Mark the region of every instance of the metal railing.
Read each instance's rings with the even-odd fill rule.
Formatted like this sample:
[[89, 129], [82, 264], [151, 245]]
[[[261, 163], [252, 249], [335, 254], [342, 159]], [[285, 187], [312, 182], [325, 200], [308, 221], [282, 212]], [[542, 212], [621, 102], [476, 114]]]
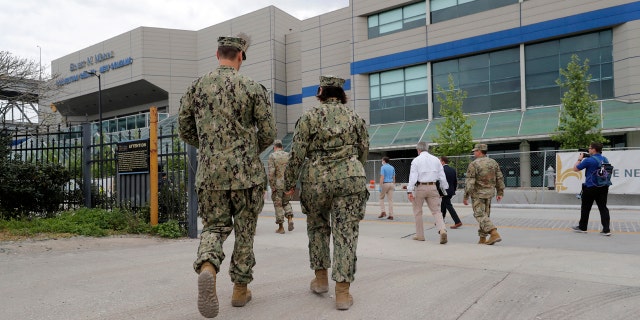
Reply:
[[[81, 127], [65, 128], [60, 126], [52, 127], [17, 128], [0, 127], [0, 132], [11, 137], [11, 158], [33, 163], [57, 163], [69, 170], [72, 178], [64, 187], [66, 196], [64, 200], [62, 210], [78, 208], [83, 206], [110, 209], [117, 207], [125, 207], [136, 210], [147, 207], [150, 199], [149, 174], [132, 175], [126, 179], [119, 179], [117, 171], [117, 145], [121, 142], [135, 140], [148, 135], [142, 128], [103, 136], [103, 143], [101, 147], [99, 136], [91, 133], [90, 123]], [[187, 188], [188, 184], [186, 144], [179, 139], [176, 126], [173, 124], [159, 129], [158, 141], [159, 175], [159, 222], [175, 220], [185, 224], [187, 219]]]

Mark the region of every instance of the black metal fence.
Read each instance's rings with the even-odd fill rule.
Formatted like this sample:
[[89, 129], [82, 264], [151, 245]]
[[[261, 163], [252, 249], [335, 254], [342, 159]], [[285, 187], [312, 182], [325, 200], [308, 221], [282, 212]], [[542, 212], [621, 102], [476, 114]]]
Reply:
[[[149, 206], [150, 198], [150, 184], [149, 173], [129, 175], [125, 178], [118, 174], [117, 145], [122, 142], [149, 138], [149, 129], [137, 129], [103, 135], [101, 140], [92, 124], [84, 124], [81, 129], [43, 126], [33, 127], [1, 126], [0, 131], [11, 137], [11, 158], [32, 163], [57, 163], [69, 170], [72, 178], [64, 187], [65, 197], [61, 210], [73, 209], [83, 206], [110, 209], [117, 207], [124, 207], [135, 210], [143, 209]], [[187, 219], [187, 205], [188, 167], [186, 145], [180, 140], [174, 123], [169, 123], [163, 127], [159, 126], [158, 143], [158, 162], [159, 222], [164, 222], [175, 219], [185, 226]]]

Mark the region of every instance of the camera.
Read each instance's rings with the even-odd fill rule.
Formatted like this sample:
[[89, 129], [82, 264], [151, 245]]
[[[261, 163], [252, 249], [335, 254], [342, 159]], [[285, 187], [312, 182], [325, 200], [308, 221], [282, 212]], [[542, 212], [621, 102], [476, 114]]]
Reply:
[[591, 157], [590, 156], [589, 152], [588, 154], [588, 149], [578, 149], [579, 152], [582, 152], [583, 158]]

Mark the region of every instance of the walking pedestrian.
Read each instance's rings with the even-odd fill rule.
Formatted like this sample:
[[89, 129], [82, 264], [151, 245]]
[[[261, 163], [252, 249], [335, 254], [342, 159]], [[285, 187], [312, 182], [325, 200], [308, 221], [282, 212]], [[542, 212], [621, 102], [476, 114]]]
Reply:
[[441, 156], [440, 159], [449, 186], [446, 190], [446, 195], [442, 196], [441, 207], [441, 212], [444, 219], [448, 210], [451, 216], [454, 221], [454, 225], [449, 228], [456, 229], [462, 226], [461, 220], [458, 216], [456, 211], [452, 204], [451, 199], [455, 195], [457, 187], [457, 175], [456, 170], [448, 165], [449, 161], [448, 156]]
[[609, 163], [608, 159], [602, 155], [603, 143], [592, 142], [588, 149], [587, 158], [583, 152], [579, 156], [577, 161], [574, 166], [573, 170], [577, 172], [585, 169], [585, 181], [582, 185], [581, 200], [581, 215], [579, 225], [572, 228], [575, 232], [586, 233], [590, 212], [595, 200], [600, 213], [602, 228], [601, 234], [605, 236], [610, 236], [610, 215], [607, 203], [609, 185], [599, 186], [596, 182], [595, 172], [601, 167], [602, 163]]
[[[331, 278], [336, 282], [335, 288], [336, 306], [337, 310], [348, 310], [353, 303], [353, 298], [349, 291], [350, 285], [354, 280], [356, 269], [356, 254], [359, 232], [359, 223], [364, 217], [366, 205], [369, 195], [364, 167], [367, 158], [369, 146], [369, 137], [365, 121], [346, 105], [347, 99], [342, 86], [346, 80], [333, 76], [320, 76], [320, 84], [316, 96], [320, 103], [303, 114], [296, 124], [291, 151], [285, 177], [285, 184], [289, 194], [293, 194], [298, 176], [301, 182], [301, 190], [300, 201], [303, 213], [307, 215], [307, 229], [309, 244], [310, 267], [316, 274], [310, 285], [311, 292], [324, 293], [328, 291], [328, 281], [327, 268], [332, 268]], [[333, 262], [330, 256], [330, 236], [333, 236]]]
[[408, 198], [412, 205], [416, 228], [416, 235], [413, 239], [419, 241], [425, 241], [423, 221], [423, 205], [425, 201], [435, 220], [436, 226], [440, 235], [440, 244], [445, 244], [448, 242], [446, 229], [443, 218], [440, 212], [441, 197], [435, 182], [439, 182], [441, 188], [447, 190], [448, 184], [443, 167], [438, 158], [429, 153], [427, 143], [420, 141], [416, 147], [418, 155], [411, 163], [409, 180], [407, 188]]
[[[497, 201], [500, 202], [504, 194], [504, 190], [505, 186], [502, 172], [497, 162], [493, 159], [486, 156], [488, 149], [487, 144], [476, 144], [472, 151], [476, 159], [469, 164], [466, 175], [464, 199], [463, 200], [464, 205], [469, 205], [468, 199], [471, 198], [472, 207], [475, 217], [479, 224], [478, 234], [480, 238], [478, 244], [483, 244], [492, 245], [502, 240], [496, 228], [490, 219], [491, 205], [491, 200], [495, 195]], [[490, 239], [486, 239], [487, 235], [490, 235]]]
[[272, 192], [271, 197], [274, 206], [275, 212], [276, 223], [279, 227], [275, 232], [283, 235], [285, 232], [283, 225], [285, 216], [287, 218], [288, 224], [288, 231], [294, 231], [293, 213], [290, 201], [291, 197], [285, 193], [284, 180], [284, 174], [288, 161], [289, 153], [284, 151], [281, 140], [275, 140], [273, 147], [273, 153], [270, 154], [268, 160], [268, 177]]
[[236, 307], [241, 307], [251, 300], [251, 291], [246, 287], [253, 279], [253, 268], [256, 262], [253, 247], [257, 219], [264, 206], [264, 196], [267, 179], [259, 154], [272, 144], [277, 132], [266, 88], [238, 72], [246, 56], [249, 45], [248, 37], [243, 34], [236, 37], [219, 37], [216, 56], [220, 64], [215, 70], [194, 81], [182, 98], [178, 118], [180, 136], [185, 142], [198, 148], [198, 163], [195, 185], [198, 197], [198, 214], [202, 218], [203, 228], [195, 262], [193, 266], [198, 275], [198, 308], [203, 317], [212, 318], [218, 315], [219, 307], [216, 291], [216, 277], [224, 258], [223, 243], [234, 230], [235, 242], [229, 268], [229, 274], [234, 285], [231, 304]]
[[380, 190], [380, 197], [379, 195], [381, 213], [377, 218], [384, 218], [386, 215], [384, 200], [386, 196], [389, 206], [389, 214], [387, 219], [392, 220], [394, 219], [393, 214], [393, 194], [395, 190], [395, 176], [395, 168], [391, 165], [389, 163], [390, 158], [386, 156], [382, 158], [382, 164], [380, 172]]

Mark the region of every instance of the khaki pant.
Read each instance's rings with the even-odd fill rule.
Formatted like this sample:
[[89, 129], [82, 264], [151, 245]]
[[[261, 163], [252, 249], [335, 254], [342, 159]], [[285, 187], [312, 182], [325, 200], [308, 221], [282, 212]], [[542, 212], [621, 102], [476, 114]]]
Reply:
[[[384, 212], [388, 212], [389, 216], [393, 216], [393, 195], [395, 188], [395, 184], [393, 183], [384, 183], [381, 187], [380, 197], [379, 195], [381, 213]], [[389, 210], [387, 211], [385, 210], [385, 206], [384, 201], [385, 197], [387, 197], [389, 205]]]
[[413, 212], [416, 225], [416, 236], [420, 238], [424, 238], [423, 214], [423, 210], [422, 208], [425, 201], [435, 220], [437, 229], [442, 232], [447, 233], [442, 215], [440, 211], [441, 198], [435, 185], [418, 185], [414, 190]]

